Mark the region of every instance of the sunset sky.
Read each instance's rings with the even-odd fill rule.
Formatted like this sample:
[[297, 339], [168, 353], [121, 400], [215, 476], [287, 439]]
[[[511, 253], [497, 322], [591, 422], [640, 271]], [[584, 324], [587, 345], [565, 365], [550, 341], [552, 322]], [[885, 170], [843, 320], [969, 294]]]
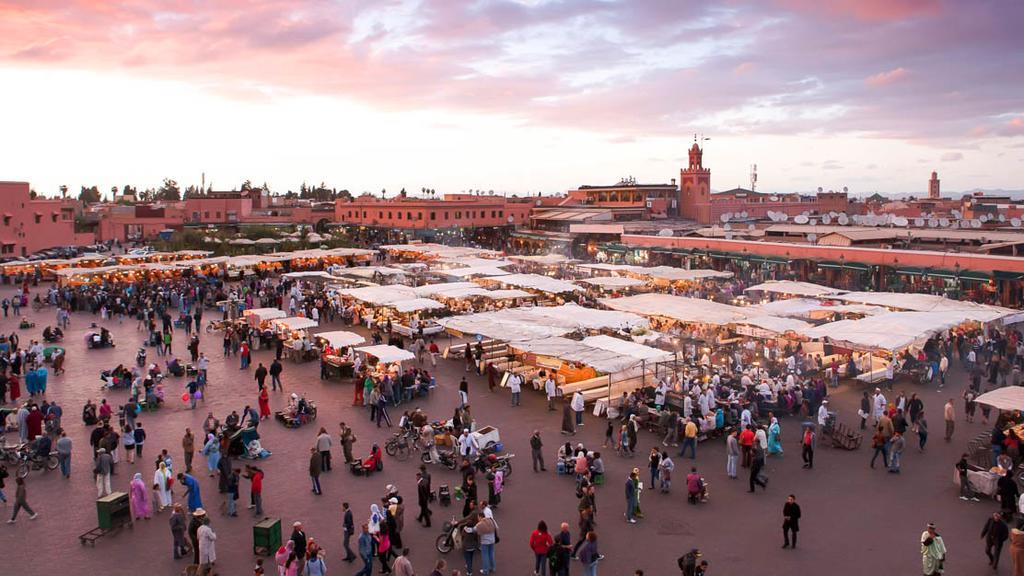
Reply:
[[282, 192], [305, 180], [360, 191], [436, 188], [439, 193], [475, 189], [514, 193], [557, 192], [583, 184], [610, 184], [630, 174], [642, 182], [666, 182], [677, 176], [695, 132], [709, 137], [704, 158], [716, 190], [748, 185], [750, 164], [758, 164], [761, 190], [798, 191], [848, 187], [854, 194], [923, 192], [931, 170], [939, 171], [945, 192], [984, 188], [1024, 188], [1024, 2], [1017, 0], [740, 0], [730, 1], [648, 0], [273, 0], [265, 2], [178, 0], [0, 0], [0, 180], [28, 180], [39, 193], [54, 194], [59, 186], [157, 186], [164, 177], [197, 185], [203, 170], [216, 189], [231, 189], [247, 178]]

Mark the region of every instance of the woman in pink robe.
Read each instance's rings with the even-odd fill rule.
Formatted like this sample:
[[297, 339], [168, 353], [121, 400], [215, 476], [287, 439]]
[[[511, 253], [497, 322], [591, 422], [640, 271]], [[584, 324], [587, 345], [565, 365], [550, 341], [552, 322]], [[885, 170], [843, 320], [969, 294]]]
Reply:
[[151, 508], [149, 500], [149, 492], [145, 483], [143, 482], [141, 473], [136, 473], [130, 483], [129, 492], [131, 508], [135, 519], [145, 518], [148, 519], [151, 517]]

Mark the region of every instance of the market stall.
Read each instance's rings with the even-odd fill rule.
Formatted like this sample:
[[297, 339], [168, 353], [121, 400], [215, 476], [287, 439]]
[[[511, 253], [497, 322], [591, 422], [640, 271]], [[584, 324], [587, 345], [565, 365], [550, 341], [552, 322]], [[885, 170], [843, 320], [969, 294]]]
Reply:
[[337, 373], [340, 377], [353, 376], [352, 371], [354, 356], [353, 347], [365, 342], [365, 338], [353, 332], [345, 331], [331, 331], [314, 334], [324, 367], [321, 376], [326, 377]]
[[272, 326], [284, 343], [284, 349], [287, 353], [289, 358], [296, 362], [305, 361], [316, 359], [317, 353], [313, 346], [312, 340], [309, 335], [308, 329], [318, 326], [317, 322], [309, 318], [303, 317], [285, 317], [271, 320]]

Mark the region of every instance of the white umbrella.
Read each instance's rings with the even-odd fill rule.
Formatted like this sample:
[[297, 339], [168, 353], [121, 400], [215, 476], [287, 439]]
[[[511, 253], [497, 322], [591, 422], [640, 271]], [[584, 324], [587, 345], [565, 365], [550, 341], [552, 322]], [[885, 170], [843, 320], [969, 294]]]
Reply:
[[261, 238], [253, 242], [256, 244], [265, 245], [275, 245], [281, 242], [277, 239], [269, 238]]
[[229, 244], [236, 245], [253, 245], [257, 243], [248, 239], [242, 238], [238, 238], [229, 241]]

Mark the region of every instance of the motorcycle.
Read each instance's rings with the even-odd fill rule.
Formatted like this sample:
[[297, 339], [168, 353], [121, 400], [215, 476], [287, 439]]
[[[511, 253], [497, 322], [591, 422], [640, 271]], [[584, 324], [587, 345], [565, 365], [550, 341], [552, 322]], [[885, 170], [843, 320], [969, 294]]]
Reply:
[[432, 455], [430, 450], [421, 453], [421, 461], [426, 464], [438, 464], [450, 470], [456, 470], [460, 461], [458, 455], [454, 452], [437, 450], [436, 449], [432, 451], [437, 455], [436, 461]]
[[509, 477], [512, 472], [511, 460], [515, 455], [510, 453], [505, 455], [489, 454], [486, 455], [482, 454], [477, 457], [473, 463], [473, 468], [482, 473], [486, 473], [489, 470], [493, 469], [502, 471], [505, 478]]
[[446, 554], [455, 548], [455, 538], [458, 528], [456, 519], [452, 517], [451, 521], [447, 521], [443, 524], [441, 533], [437, 538], [435, 542], [435, 546], [438, 551], [443, 554]]
[[19, 465], [17, 471], [17, 478], [26, 478], [31, 470], [55, 470], [59, 464], [57, 457], [57, 452], [54, 450], [49, 451], [47, 456], [37, 454], [32, 446], [28, 445], [22, 445], [17, 452], [17, 457], [19, 461]]

